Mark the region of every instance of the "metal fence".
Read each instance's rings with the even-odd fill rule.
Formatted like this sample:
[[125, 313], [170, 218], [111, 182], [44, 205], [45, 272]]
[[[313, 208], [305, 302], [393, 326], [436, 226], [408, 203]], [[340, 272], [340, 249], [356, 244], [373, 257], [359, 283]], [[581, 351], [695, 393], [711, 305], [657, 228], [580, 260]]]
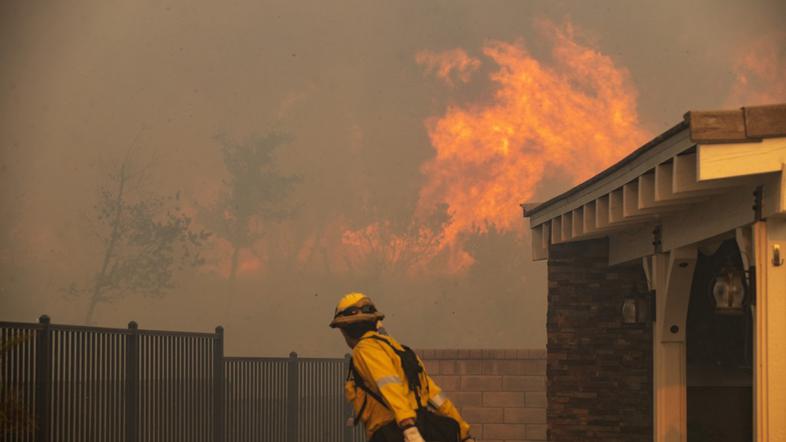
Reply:
[[225, 362], [227, 440], [236, 442], [275, 441], [317, 442], [328, 441], [357, 442], [366, 440], [360, 428], [346, 427], [346, 421], [352, 417], [352, 410], [344, 399], [343, 389], [348, 359], [330, 359], [298, 358], [296, 353], [291, 353], [289, 358], [260, 358], [226, 357]]
[[36, 405], [42, 431], [50, 434], [50, 440], [56, 442], [78, 440], [91, 441], [95, 440], [116, 441], [124, 440], [125, 408], [123, 381], [126, 377], [125, 355], [126, 351], [126, 330], [120, 329], [90, 330], [82, 327], [53, 326], [45, 325], [36, 331], [40, 351], [35, 366], [39, 381], [44, 389], [35, 399], [42, 398]]
[[298, 358], [294, 352], [287, 358], [258, 358], [224, 357], [222, 328], [218, 327], [215, 333], [193, 333], [141, 330], [132, 321], [127, 330], [50, 324], [45, 315], [37, 324], [0, 322], [0, 442], [290, 442], [359, 442], [365, 440], [361, 427], [346, 427], [352, 412], [342, 395], [347, 359]]

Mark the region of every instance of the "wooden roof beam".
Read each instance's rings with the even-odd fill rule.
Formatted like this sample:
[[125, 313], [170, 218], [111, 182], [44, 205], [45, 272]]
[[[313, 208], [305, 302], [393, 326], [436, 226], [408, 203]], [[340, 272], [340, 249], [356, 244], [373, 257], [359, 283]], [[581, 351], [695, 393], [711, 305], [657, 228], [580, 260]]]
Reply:
[[572, 224], [573, 226], [572, 212], [568, 212], [561, 215], [561, 227], [562, 231], [561, 236], [561, 240], [564, 242], [570, 241], [573, 239], [573, 235]]
[[697, 157], [696, 153], [674, 156], [673, 165], [673, 177], [672, 186], [673, 192], [677, 194], [686, 192], [692, 195], [700, 194], [705, 195], [711, 195], [721, 193], [726, 189], [733, 187], [740, 184], [727, 180], [723, 180], [712, 182], [707, 181], [701, 182], [698, 180], [697, 171], [698, 167], [697, 162]]
[[[640, 176], [638, 182], [638, 209], [645, 210], [659, 208], [672, 208], [676, 206], [685, 206], [702, 198], [700, 197], [689, 197], [687, 196], [675, 197], [671, 189], [671, 172], [672, 164], [668, 163], [662, 167], [659, 165], [652, 173], [648, 173]], [[661, 169], [661, 174], [668, 173], [668, 178], [664, 183], [662, 178], [659, 182], [657, 175], [657, 169]], [[659, 199], [658, 187], [664, 187], [659, 193], [667, 193], [671, 198]]]
[[616, 230], [616, 227], [608, 231], [601, 229], [600, 230], [595, 227], [595, 222], [596, 218], [595, 213], [595, 203], [593, 202], [584, 205], [573, 210], [571, 223], [572, 227], [572, 240], [584, 240], [593, 238], [602, 237], [610, 231]]
[[610, 195], [606, 194], [595, 200], [595, 214], [596, 218], [595, 223], [596, 229], [603, 229], [607, 227], [610, 223], [610, 212], [609, 205]]
[[572, 229], [571, 236], [574, 238], [582, 237], [584, 234], [583, 209], [583, 206], [577, 208], [572, 211], [571, 216], [572, 221], [571, 225]]
[[532, 233], [531, 245], [532, 247], [532, 260], [538, 261], [548, 259], [548, 236], [549, 232], [548, 228], [551, 223], [544, 223], [531, 229]]
[[583, 227], [582, 229], [585, 234], [591, 234], [597, 230], [596, 205], [596, 200], [588, 203], [583, 206], [582, 215]]
[[689, 191], [675, 192], [674, 187], [675, 186], [674, 175], [675, 164], [677, 160], [673, 159], [671, 161], [657, 165], [655, 169], [654, 177], [655, 197], [655, 203], [676, 201], [693, 202], [702, 201], [706, 199], [712, 192], [704, 191], [693, 192]]
[[643, 208], [641, 206], [639, 196], [639, 180], [634, 180], [624, 185], [622, 191], [622, 197], [623, 217], [627, 219], [642, 219], [652, 218], [659, 215], [668, 210], [668, 208], [653, 207]]
[[609, 230], [613, 230], [619, 226], [626, 226], [635, 223], [636, 218], [625, 218], [623, 215], [623, 189], [618, 189], [597, 200], [596, 201], [596, 217], [598, 229]]
[[786, 103], [745, 107], [737, 110], [692, 111], [685, 116], [690, 126], [691, 139], [697, 143], [727, 143], [755, 141], [770, 137], [781, 137], [786, 136]]
[[551, 244], [558, 244], [562, 242], [561, 234], [562, 233], [561, 222], [562, 220], [561, 215], [550, 220], [550, 230]]
[[[624, 214], [624, 189], [620, 188], [609, 193], [608, 207], [609, 213], [609, 224], [620, 223], [625, 223], [626, 221]], [[626, 220], [630, 222], [630, 219]]]

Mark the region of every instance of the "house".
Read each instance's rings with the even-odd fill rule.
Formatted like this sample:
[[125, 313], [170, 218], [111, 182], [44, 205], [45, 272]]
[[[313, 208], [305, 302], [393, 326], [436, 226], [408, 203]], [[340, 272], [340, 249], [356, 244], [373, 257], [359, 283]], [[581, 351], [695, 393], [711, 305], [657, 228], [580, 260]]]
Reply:
[[550, 441], [786, 441], [786, 195], [786, 104], [717, 111], [691, 111], [682, 121], [599, 174], [543, 204], [522, 205], [531, 229], [533, 259], [548, 262], [547, 365], [547, 427]]

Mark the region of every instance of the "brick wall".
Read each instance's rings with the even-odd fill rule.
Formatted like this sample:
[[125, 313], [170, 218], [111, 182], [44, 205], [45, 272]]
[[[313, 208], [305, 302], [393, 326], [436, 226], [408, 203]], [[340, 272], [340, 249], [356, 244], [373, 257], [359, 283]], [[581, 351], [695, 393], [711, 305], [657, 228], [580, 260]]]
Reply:
[[429, 373], [458, 407], [463, 416], [472, 426], [472, 432], [478, 441], [506, 441], [510, 442], [546, 440], [546, 350], [472, 350], [442, 349], [438, 350], [419, 350], [418, 354], [423, 359]]
[[606, 240], [593, 240], [551, 246], [548, 265], [547, 364], [548, 438], [552, 442], [599, 441], [644, 441], [652, 439], [652, 376], [651, 369], [652, 337], [650, 324], [623, 324], [621, 316], [621, 306], [627, 292], [647, 289], [640, 261], [612, 267], [607, 266], [608, 247]]

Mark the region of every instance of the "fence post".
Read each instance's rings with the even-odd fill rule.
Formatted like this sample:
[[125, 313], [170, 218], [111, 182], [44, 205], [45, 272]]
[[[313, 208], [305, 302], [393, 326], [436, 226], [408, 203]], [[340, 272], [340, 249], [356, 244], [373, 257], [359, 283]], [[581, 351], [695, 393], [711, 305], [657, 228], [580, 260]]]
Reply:
[[287, 442], [298, 442], [299, 407], [299, 393], [298, 356], [296, 352], [290, 352], [288, 363], [287, 386]]
[[36, 338], [35, 399], [35, 413], [36, 421], [35, 442], [47, 442], [51, 441], [50, 423], [51, 419], [51, 378], [52, 354], [50, 327], [50, 318], [46, 315], [42, 315], [39, 319], [40, 328], [38, 328]]
[[213, 356], [214, 408], [214, 442], [223, 442], [225, 439], [225, 375], [224, 367], [225, 363], [224, 358], [224, 330], [222, 326], [218, 326], [215, 330], [215, 335]]
[[[354, 422], [354, 413], [353, 404], [350, 402], [345, 400], [344, 407], [344, 423], [343, 442], [352, 442], [353, 440], [354, 426], [352, 425]], [[347, 369], [348, 371], [351, 357], [348, 352], [344, 357]]]
[[126, 442], [138, 442], [139, 436], [139, 338], [138, 325], [134, 320], [128, 323], [128, 333], [126, 336], [126, 409]]

